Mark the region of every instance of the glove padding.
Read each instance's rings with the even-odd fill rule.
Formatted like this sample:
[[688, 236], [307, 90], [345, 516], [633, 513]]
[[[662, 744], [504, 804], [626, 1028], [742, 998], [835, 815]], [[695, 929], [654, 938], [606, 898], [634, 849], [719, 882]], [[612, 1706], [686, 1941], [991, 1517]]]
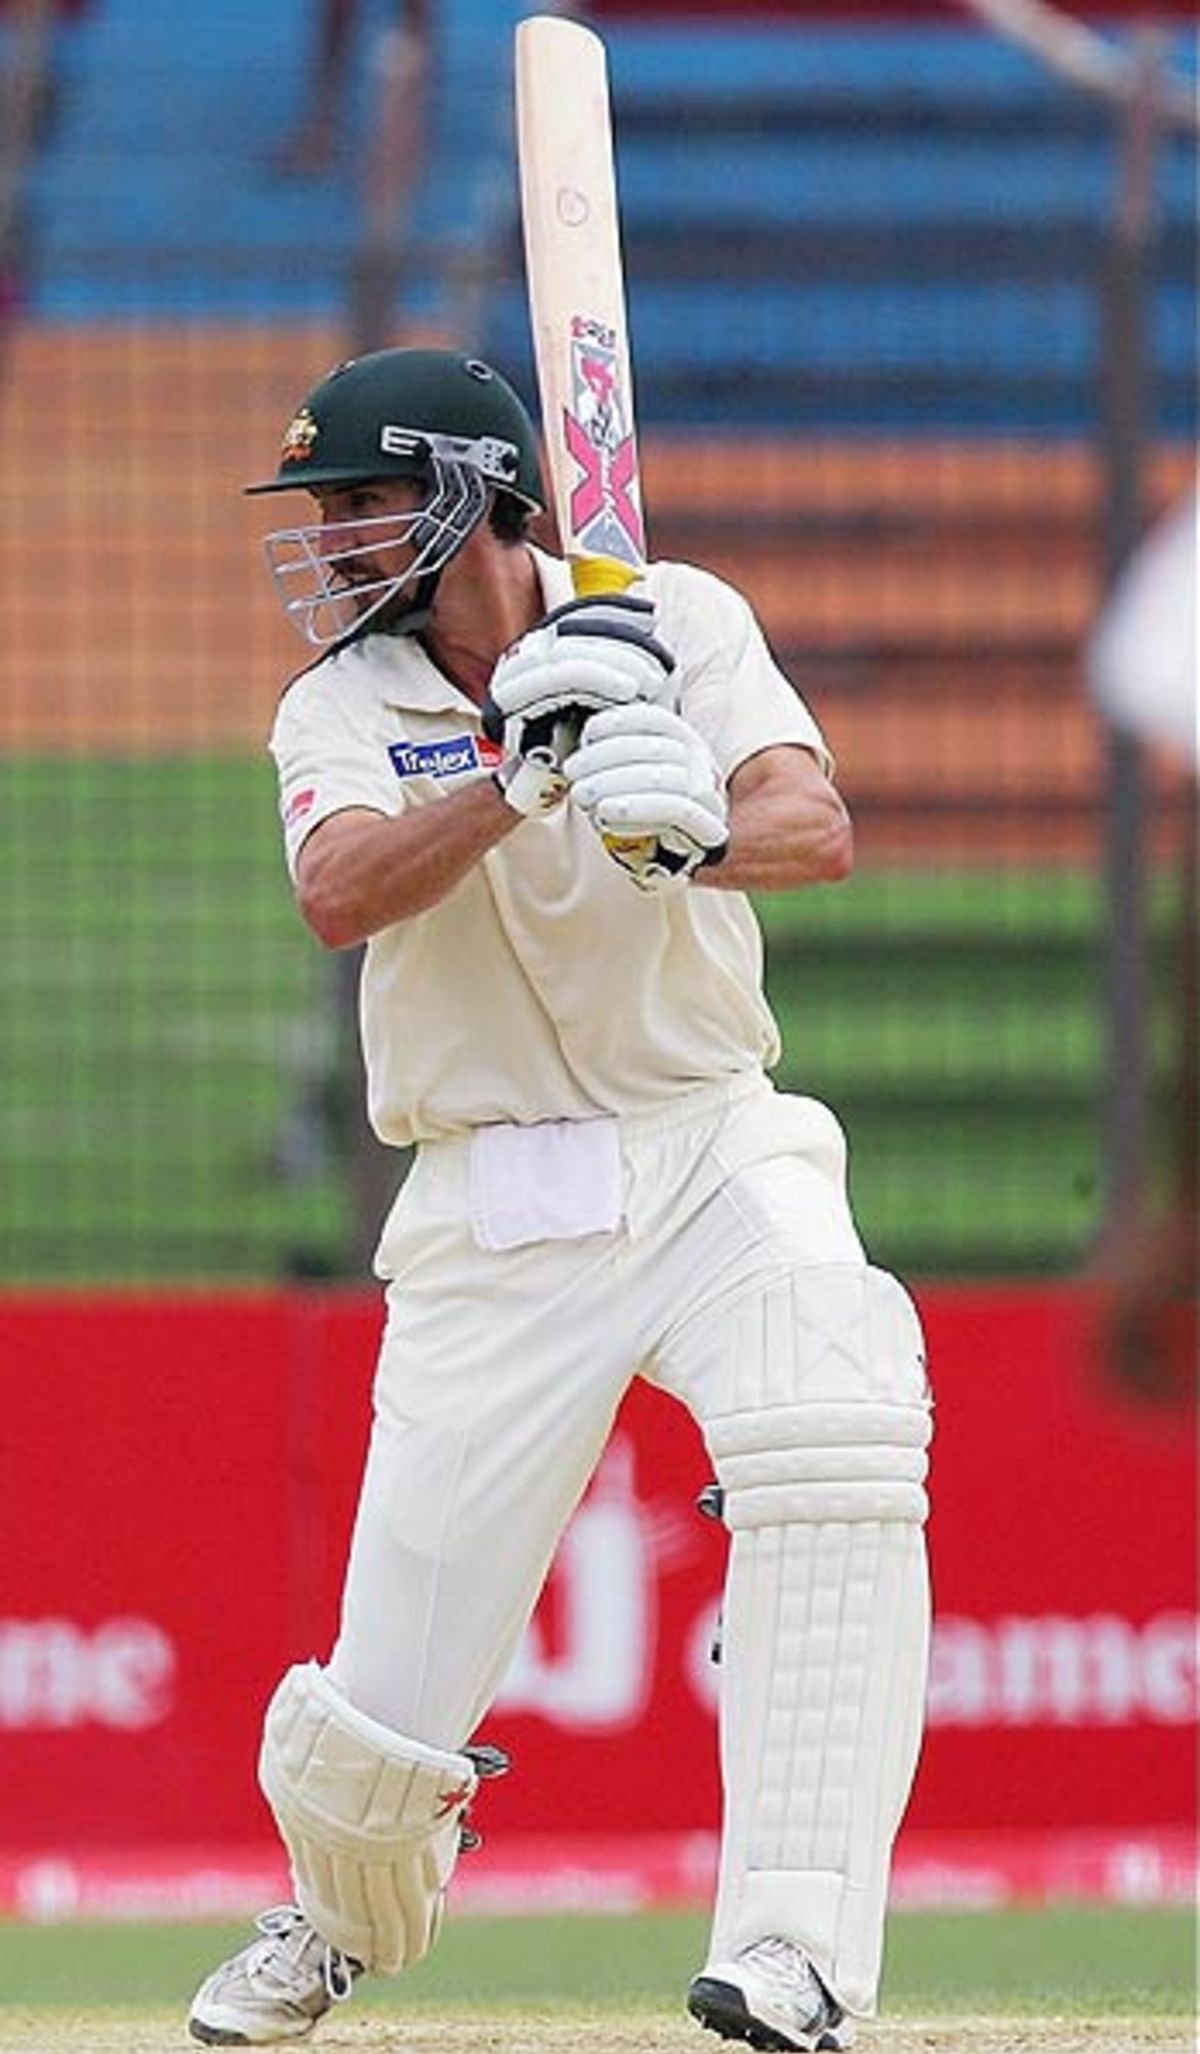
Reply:
[[594, 711], [644, 700], [670, 703], [675, 659], [654, 636], [655, 606], [647, 599], [626, 594], [570, 601], [552, 612], [501, 657], [493, 673], [482, 711], [483, 732], [511, 756], [526, 757], [546, 751], [559, 764], [576, 747], [585, 721]]
[[653, 891], [686, 879], [696, 868], [722, 861], [728, 842], [728, 810], [720, 773], [706, 741], [680, 714], [664, 706], [641, 703], [595, 713], [589, 721], [584, 741], [562, 765], [575, 804], [588, 816], [612, 856], [643, 889]]

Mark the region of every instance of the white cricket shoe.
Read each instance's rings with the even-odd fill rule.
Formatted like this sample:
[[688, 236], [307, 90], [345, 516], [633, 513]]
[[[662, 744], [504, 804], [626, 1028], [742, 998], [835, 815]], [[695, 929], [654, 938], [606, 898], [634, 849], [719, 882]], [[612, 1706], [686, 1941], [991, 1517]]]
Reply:
[[690, 1984], [687, 2009], [704, 2026], [726, 2038], [744, 2041], [757, 2050], [781, 2050], [781, 2054], [837, 2054], [854, 2046], [855, 2026], [824, 1984], [801, 1947], [786, 1939], [772, 1936], [742, 1949], [733, 1959], [712, 1963]]
[[333, 2004], [349, 1999], [361, 1965], [323, 1940], [295, 1905], [285, 1905], [263, 1913], [256, 1921], [260, 1936], [216, 1969], [199, 1988], [189, 2015], [188, 2028], [194, 2038], [212, 2047], [257, 2045], [306, 2036]]

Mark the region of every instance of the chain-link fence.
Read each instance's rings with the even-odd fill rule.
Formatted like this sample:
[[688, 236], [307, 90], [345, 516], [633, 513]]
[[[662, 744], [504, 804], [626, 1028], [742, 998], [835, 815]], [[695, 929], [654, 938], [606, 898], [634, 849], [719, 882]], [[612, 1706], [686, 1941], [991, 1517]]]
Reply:
[[[730, 575], [756, 603], [780, 658], [827, 728], [858, 829], [858, 873], [847, 886], [765, 901], [770, 990], [785, 1032], [784, 1082], [829, 1098], [849, 1127], [855, 1204], [878, 1258], [914, 1274], [1070, 1270], [1090, 1256], [1108, 1207], [1110, 755], [1087, 692], [1083, 656], [1112, 562], [1113, 370], [1129, 369], [1142, 410], [1120, 472], [1140, 524], [1184, 488], [1191, 421], [1190, 139], [1172, 130], [1154, 151], [1152, 229], [1111, 297], [1123, 122], [991, 40], [785, 31], [717, 44], [690, 33], [676, 57], [623, 26], [611, 44], [652, 543]], [[264, 742], [277, 692], [298, 659], [264, 577], [242, 481], [262, 473], [297, 397], [345, 347], [353, 208], [335, 233], [327, 185], [312, 194], [307, 260], [249, 261], [227, 164], [203, 251], [135, 234], [31, 282], [8, 340], [0, 399], [7, 551], [0, 750], [4, 1089], [0, 1112], [0, 1274], [8, 1284], [336, 1274], [361, 1264], [366, 1175], [341, 969], [305, 935], [289, 902]], [[389, 339], [433, 329], [529, 371], [504, 131], [478, 99], [475, 239], [410, 242]], [[1146, 864], [1147, 1104], [1169, 1107], [1179, 1086], [1183, 1004], [1175, 965], [1190, 796], [1182, 775], [1151, 760], [1138, 768], [1138, 849]], [[46, 156], [42, 205], [60, 207], [97, 166], [67, 101]], [[1142, 366], [1112, 362], [1114, 306], [1144, 351]], [[289, 249], [304, 247], [305, 189], [285, 186]], [[77, 111], [96, 107], [84, 58], [72, 58]], [[227, 50], [208, 90], [234, 90], [237, 52]], [[492, 65], [506, 64], [505, 26], [492, 16]]]

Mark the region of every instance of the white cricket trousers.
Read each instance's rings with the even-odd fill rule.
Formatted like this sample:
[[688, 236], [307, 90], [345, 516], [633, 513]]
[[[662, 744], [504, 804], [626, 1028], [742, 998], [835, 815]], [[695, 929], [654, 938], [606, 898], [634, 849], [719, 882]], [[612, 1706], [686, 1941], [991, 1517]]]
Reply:
[[[457, 1749], [472, 1735], [497, 1692], [540, 1592], [558, 1540], [600, 1457], [624, 1392], [637, 1374], [677, 1395], [701, 1427], [722, 1473], [722, 1433], [730, 1445], [729, 1472], [757, 1479], [756, 1422], [783, 1421], [781, 1458], [768, 1429], [765, 1479], [794, 1471], [792, 1445], [813, 1382], [813, 1418], [833, 1399], [862, 1397], [871, 1342], [856, 1314], [848, 1345], [806, 1352], [794, 1339], [798, 1328], [829, 1329], [825, 1307], [871, 1276], [846, 1198], [844, 1141], [836, 1118], [818, 1101], [779, 1094], [757, 1073], [702, 1087], [659, 1109], [619, 1121], [623, 1216], [615, 1231], [491, 1251], [476, 1246], [468, 1214], [469, 1139], [423, 1146], [384, 1230], [377, 1267], [388, 1280], [388, 1316], [377, 1367], [374, 1422], [345, 1585], [341, 1626], [328, 1673], [350, 1701], [376, 1720], [436, 1748]], [[759, 1859], [752, 1842], [776, 1800], [768, 1788], [738, 1822], [736, 1785], [758, 1783], [760, 1766], [740, 1757], [770, 1751], [751, 1714], [722, 1707], [727, 1821], [744, 1840], [724, 1881], [716, 1951], [762, 1921], [737, 1879]], [[888, 1852], [915, 1760], [924, 1649], [920, 1594], [914, 1598], [912, 1676], [885, 1659], [900, 1734], [867, 1739], [890, 1756], [878, 1854], [869, 1849], [868, 1927], [880, 1926]], [[722, 1673], [723, 1699], [742, 1671], [765, 1700], [782, 1689], [760, 1629], [728, 1617]], [[827, 1974], [838, 1968], [837, 1907], [824, 1889], [801, 1929]], [[870, 2010], [876, 1969], [870, 1939], [841, 1976], [843, 2001]], [[803, 1574], [863, 1589], [862, 1557], [825, 1551]], [[787, 1848], [760, 1855], [764, 1874], [794, 1867], [795, 1807], [784, 1792]], [[822, 1813], [799, 1857], [814, 1871], [846, 1863], [821, 1851], [831, 1823]], [[748, 1616], [761, 1614], [763, 1569], [744, 1553]], [[906, 1583], [925, 1589], [920, 1525]], [[841, 1592], [822, 1587], [808, 1604], [844, 1605]], [[745, 1493], [753, 1525], [762, 1491]], [[780, 1774], [807, 1774], [802, 1758]], [[827, 1691], [849, 1688], [839, 1671]]]

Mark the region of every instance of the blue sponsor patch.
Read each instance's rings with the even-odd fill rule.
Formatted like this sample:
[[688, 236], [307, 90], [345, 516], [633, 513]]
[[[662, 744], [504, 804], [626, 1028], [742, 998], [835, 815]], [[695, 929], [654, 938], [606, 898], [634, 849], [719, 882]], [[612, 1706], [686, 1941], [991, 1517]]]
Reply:
[[479, 742], [472, 734], [464, 734], [424, 743], [402, 741], [390, 745], [388, 753], [398, 777], [404, 779], [419, 776], [430, 776], [441, 779], [479, 770], [485, 761]]

